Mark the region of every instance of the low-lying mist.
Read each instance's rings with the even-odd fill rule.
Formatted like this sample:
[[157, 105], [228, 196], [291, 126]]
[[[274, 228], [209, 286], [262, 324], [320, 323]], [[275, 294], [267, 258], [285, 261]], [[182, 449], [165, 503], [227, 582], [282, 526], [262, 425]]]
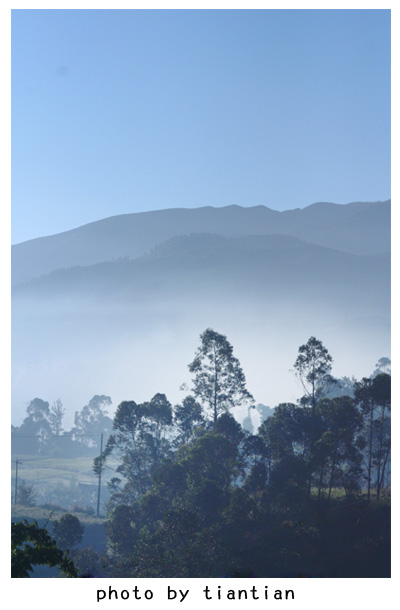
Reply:
[[[334, 359], [333, 375], [359, 378], [370, 375], [379, 357], [390, 355], [390, 244], [382, 238], [378, 254], [372, 249], [361, 254], [306, 242], [293, 235], [272, 234], [271, 213], [257, 209], [245, 213], [236, 207], [224, 211], [223, 216], [233, 232], [239, 229], [239, 218], [251, 220], [251, 233], [236, 236], [205, 233], [179, 234], [156, 246], [151, 222], [148, 227], [148, 251], [137, 258], [126, 257], [89, 264], [82, 253], [81, 265], [54, 270], [46, 275], [39, 275], [46, 245], [51, 242], [59, 254], [69, 254], [61, 237], [31, 243], [15, 251], [21, 255], [28, 248], [33, 260], [38, 257], [35, 278], [14, 285], [12, 320], [12, 395], [13, 423], [18, 424], [23, 416], [27, 403], [36, 396], [51, 403], [60, 397], [66, 409], [66, 424], [72, 423], [74, 414], [96, 393], [112, 397], [114, 408], [123, 400], [147, 401], [156, 393], [165, 393], [172, 404], [181, 401], [190, 390], [190, 377], [187, 366], [192, 360], [202, 332], [209, 327], [227, 336], [246, 375], [248, 388], [257, 402], [270, 406], [299, 398], [303, 392], [291, 371], [299, 347], [313, 335], [322, 341]], [[374, 225], [369, 216], [370, 205], [331, 206], [319, 204], [302, 213], [289, 215], [311, 230], [324, 219], [324, 235], [330, 232], [342, 243], [355, 223], [360, 227], [365, 250]], [[100, 250], [104, 239], [117, 243], [108, 221], [85, 228], [90, 231], [87, 257], [94, 246]], [[387, 233], [389, 206], [372, 205]], [[143, 219], [132, 215], [130, 233], [122, 230], [121, 218], [114, 221], [128, 240], [135, 226], [137, 232]], [[339, 224], [328, 219], [328, 214], [348, 214]], [[199, 215], [211, 223], [210, 210], [204, 209]], [[23, 271], [23, 260], [16, 256], [14, 267]], [[80, 242], [81, 231], [67, 234]], [[178, 222], [182, 211], [175, 211], [172, 216]], [[168, 233], [174, 235], [174, 224], [172, 218]], [[261, 234], [254, 234], [259, 224]], [[185, 382], [187, 390], [179, 391]]]
[[77, 300], [62, 298], [49, 301], [26, 297], [15, 300], [13, 310], [12, 349], [12, 421], [19, 426], [24, 416], [27, 403], [37, 396], [51, 403], [60, 397], [66, 410], [65, 427], [72, 425], [74, 412], [81, 409], [94, 394], [103, 394], [112, 397], [114, 409], [123, 400], [146, 401], [158, 392], [165, 393], [173, 404], [180, 402], [190, 391], [190, 374], [187, 366], [192, 360], [199, 341], [199, 336], [208, 326], [226, 335], [243, 367], [249, 389], [256, 401], [273, 407], [280, 402], [294, 401], [302, 395], [302, 389], [291, 370], [299, 347], [312, 335], [323, 341], [334, 359], [332, 374], [337, 377], [354, 375], [357, 379], [371, 374], [378, 359], [390, 354], [390, 330], [388, 317], [370, 311], [367, 302], [357, 317], [354, 310], [339, 301], [330, 305], [321, 299], [297, 303], [271, 295], [268, 300], [242, 295], [222, 294], [215, 290], [215, 294], [199, 294], [194, 298], [176, 300], [169, 298], [123, 303], [102, 302], [95, 299]]

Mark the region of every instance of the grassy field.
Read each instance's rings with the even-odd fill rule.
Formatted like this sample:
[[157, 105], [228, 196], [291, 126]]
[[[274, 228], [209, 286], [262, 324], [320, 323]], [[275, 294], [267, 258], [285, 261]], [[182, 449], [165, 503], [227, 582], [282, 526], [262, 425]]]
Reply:
[[[92, 469], [93, 461], [93, 457], [60, 458], [56, 458], [45, 456], [19, 455], [14, 455], [12, 462], [12, 478], [15, 479], [15, 463], [17, 458], [20, 462], [18, 468], [18, 477], [25, 480], [28, 484], [67, 484], [72, 481], [76, 481], [86, 484], [96, 484], [97, 478]], [[109, 479], [113, 472], [107, 468], [104, 473], [105, 479]]]
[[[51, 503], [58, 504], [63, 507], [68, 508], [76, 504], [85, 507], [89, 505], [96, 509], [98, 478], [93, 471], [93, 457], [85, 457], [65, 458], [44, 456], [24, 455], [12, 455], [11, 481], [12, 495], [12, 501], [14, 501], [16, 470], [16, 462], [18, 458], [18, 490], [23, 481], [31, 487], [35, 496], [36, 504]], [[107, 483], [115, 474], [116, 463], [111, 461], [105, 466], [102, 476], [102, 500], [107, 499]]]

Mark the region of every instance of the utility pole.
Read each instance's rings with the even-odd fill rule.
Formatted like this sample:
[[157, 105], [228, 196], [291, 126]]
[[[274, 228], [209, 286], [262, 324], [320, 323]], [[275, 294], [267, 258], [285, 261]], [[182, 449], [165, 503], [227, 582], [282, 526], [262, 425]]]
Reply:
[[17, 504], [17, 498], [18, 480], [18, 466], [20, 462], [20, 460], [18, 459], [16, 459], [16, 470], [15, 485], [15, 489], [14, 504]]
[[101, 433], [100, 451], [99, 462], [99, 474], [98, 487], [97, 508], [97, 517], [99, 517], [100, 499], [101, 483], [102, 463], [102, 459], [103, 439], [103, 433]]

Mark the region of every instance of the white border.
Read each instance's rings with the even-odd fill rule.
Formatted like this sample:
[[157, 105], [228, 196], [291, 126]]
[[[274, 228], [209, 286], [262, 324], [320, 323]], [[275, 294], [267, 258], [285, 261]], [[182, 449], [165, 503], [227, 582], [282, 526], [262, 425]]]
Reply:
[[[277, 608], [283, 605], [298, 610], [335, 610], [339, 607], [350, 608], [354, 606], [375, 610], [382, 605], [387, 610], [397, 607], [396, 578], [399, 574], [397, 555], [398, 527], [395, 519], [393, 523], [393, 567], [392, 579], [164, 579], [10, 579], [9, 530], [10, 516], [8, 506], [10, 495], [3, 494], [2, 524], [4, 528], [1, 571], [3, 607], [11, 606], [18, 609], [32, 607], [42, 610], [67, 609], [73, 604], [85, 609], [108, 607], [161, 608], [166, 606], [192, 608], [254, 608], [277, 603], [273, 600], [223, 601], [216, 600], [206, 601], [202, 592], [206, 584], [215, 589], [219, 583], [225, 590], [229, 588], [249, 588], [254, 585], [262, 591], [267, 584], [270, 592], [274, 589], [294, 589], [295, 601], [280, 602]], [[1, 8], [1, 39], [3, 63], [3, 81], [5, 85], [2, 98], [2, 139], [4, 148], [1, 168], [3, 173], [3, 193], [1, 237], [2, 284], [3, 288], [1, 337], [4, 351], [2, 362], [2, 389], [7, 388], [3, 408], [9, 411], [10, 397], [10, 365], [9, 361], [10, 345], [10, 224], [11, 220], [10, 201], [11, 192], [10, 183], [10, 74], [10, 9], [50, 9], [54, 8], [101, 9], [115, 8], [148, 9], [184, 8], [205, 9], [277, 8], [294, 9], [349, 9], [392, 9], [392, 107], [398, 108], [396, 75], [398, 50], [397, 38], [393, 33], [397, 31], [397, 10], [386, 4], [380, 6], [371, 2], [339, 2], [332, 4], [317, 2], [302, 3], [298, 2], [250, 2], [244, 5], [238, 2], [135, 2], [131, 3], [117, 2], [112, 6], [105, 3], [91, 2], [62, 4], [55, 2], [34, 2], [23, 1]], [[152, 601], [114, 600], [97, 603], [96, 598], [97, 589], [131, 590], [136, 585], [141, 589], [151, 589], [155, 595]], [[398, 283], [396, 279], [398, 252], [395, 230], [398, 226], [396, 193], [392, 193], [393, 206], [392, 235], [393, 254], [392, 295], [393, 312], [396, 312]], [[392, 360], [394, 365], [393, 404], [393, 435], [395, 440], [398, 429], [397, 417], [398, 395], [396, 378], [397, 366], [397, 346], [398, 326], [393, 315], [393, 347]], [[176, 589], [191, 590], [184, 603], [166, 600], [166, 590], [168, 585]], [[3, 464], [9, 465], [10, 437], [9, 426], [5, 432]], [[392, 185], [396, 186], [397, 151], [394, 137], [392, 152]], [[398, 458], [395, 441], [393, 449], [394, 475], [395, 481]], [[397, 116], [392, 113], [392, 134], [397, 133]], [[396, 486], [394, 485], [394, 499], [396, 498]]]

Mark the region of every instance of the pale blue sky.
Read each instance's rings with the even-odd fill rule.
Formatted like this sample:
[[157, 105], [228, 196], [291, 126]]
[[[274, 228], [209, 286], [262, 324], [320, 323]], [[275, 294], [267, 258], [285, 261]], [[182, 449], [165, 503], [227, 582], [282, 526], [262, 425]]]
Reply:
[[12, 243], [73, 228], [112, 215], [163, 208], [263, 204], [278, 210], [305, 206], [317, 201], [347, 202], [384, 200], [390, 197], [390, 11], [386, 10], [239, 10], [203, 11], [143, 10], [13, 10], [12, 15]]

